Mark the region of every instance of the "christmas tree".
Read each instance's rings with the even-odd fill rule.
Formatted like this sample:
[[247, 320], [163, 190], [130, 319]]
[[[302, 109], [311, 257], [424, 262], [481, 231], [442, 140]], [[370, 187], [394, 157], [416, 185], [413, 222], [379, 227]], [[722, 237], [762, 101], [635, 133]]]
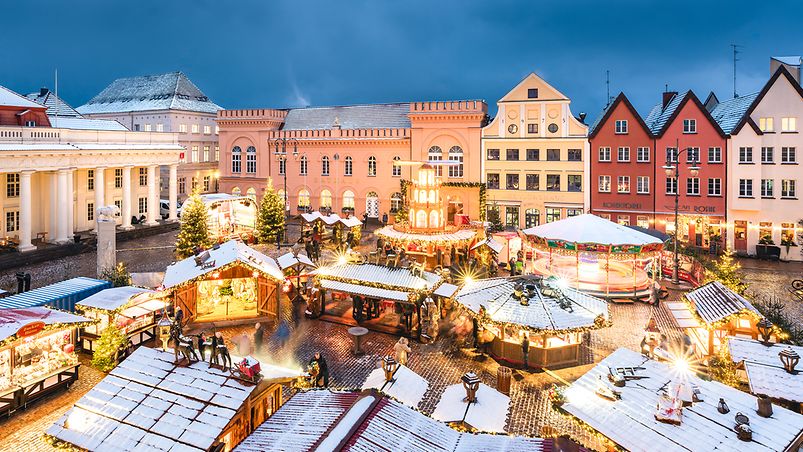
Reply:
[[101, 275], [101, 278], [111, 282], [114, 287], [122, 287], [131, 285], [131, 276], [124, 262], [120, 262], [114, 267], [105, 269]]
[[705, 275], [705, 283], [713, 281], [718, 281], [738, 294], [743, 295], [746, 293], [748, 286], [743, 280], [743, 276], [741, 270], [741, 266], [734, 258], [734, 253], [732, 249], [728, 248], [719, 258], [711, 263], [706, 270]]
[[109, 372], [117, 365], [118, 355], [120, 351], [127, 345], [127, 336], [111, 321], [101, 334], [96, 344], [91, 362], [94, 367], [104, 372]]
[[269, 177], [266, 190], [261, 202], [257, 217], [255, 236], [259, 243], [272, 243], [276, 242], [277, 237], [281, 237], [284, 231], [285, 226], [284, 209], [284, 201], [274, 189], [272, 184], [272, 180]]
[[208, 210], [197, 191], [194, 191], [184, 204], [182, 209], [180, 230], [177, 238], [176, 249], [176, 256], [181, 259], [194, 255], [197, 248], [205, 249], [211, 246], [211, 240], [208, 228]]
[[486, 221], [490, 223], [490, 232], [498, 232], [504, 230], [504, 226], [501, 220], [500, 213], [500, 209], [498, 204], [494, 203], [491, 207], [487, 209], [487, 216]]

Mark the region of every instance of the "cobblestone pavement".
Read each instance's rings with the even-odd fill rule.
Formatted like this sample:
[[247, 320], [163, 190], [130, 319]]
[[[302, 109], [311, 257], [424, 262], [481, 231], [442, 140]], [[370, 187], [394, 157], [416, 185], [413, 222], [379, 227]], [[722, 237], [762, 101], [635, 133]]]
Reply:
[[755, 299], [759, 301], [769, 298], [775, 298], [784, 303], [787, 311], [792, 318], [797, 319], [798, 323], [803, 326], [803, 300], [799, 300], [790, 293], [791, 284], [794, 279], [803, 279], [803, 262], [779, 262], [763, 261], [755, 259], [743, 258], [739, 260], [745, 275], [744, 279], [750, 286], [749, 290]]

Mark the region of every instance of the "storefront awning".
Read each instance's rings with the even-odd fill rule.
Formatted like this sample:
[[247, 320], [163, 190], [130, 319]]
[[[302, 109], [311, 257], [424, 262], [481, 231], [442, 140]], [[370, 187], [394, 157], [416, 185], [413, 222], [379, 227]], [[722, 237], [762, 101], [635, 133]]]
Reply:
[[108, 311], [114, 311], [124, 306], [140, 295], [146, 293], [154, 293], [150, 290], [131, 286], [122, 286], [103, 290], [87, 298], [76, 304], [78, 309], [87, 308]]
[[158, 299], [152, 299], [128, 308], [121, 312], [121, 315], [131, 318], [141, 317], [163, 309], [166, 307], [166, 303], [162, 300]]
[[361, 285], [322, 279], [320, 284], [324, 289], [347, 293], [354, 295], [359, 295], [374, 298], [404, 302], [408, 301], [408, 292], [365, 286]]

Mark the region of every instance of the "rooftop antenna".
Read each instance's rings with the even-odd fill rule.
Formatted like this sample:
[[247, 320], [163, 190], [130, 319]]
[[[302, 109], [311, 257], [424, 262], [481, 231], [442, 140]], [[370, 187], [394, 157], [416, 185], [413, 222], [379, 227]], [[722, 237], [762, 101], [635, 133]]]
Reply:
[[611, 101], [610, 90], [610, 76], [609, 78], [610, 71], [606, 69], [606, 107], [610, 105]]
[[55, 127], [58, 127], [58, 116], [59, 108], [58, 101], [59, 103], [58, 88], [58, 71], [56, 67], [55, 72], [55, 94], [56, 98], [55, 119]]
[[743, 46], [736, 44], [731, 44], [733, 55], [732, 57], [733, 59], [732, 63], [733, 67], [733, 97], [735, 98], [739, 96], [736, 90], [736, 62], [739, 61], [737, 55], [741, 52], [737, 49], [743, 47]]

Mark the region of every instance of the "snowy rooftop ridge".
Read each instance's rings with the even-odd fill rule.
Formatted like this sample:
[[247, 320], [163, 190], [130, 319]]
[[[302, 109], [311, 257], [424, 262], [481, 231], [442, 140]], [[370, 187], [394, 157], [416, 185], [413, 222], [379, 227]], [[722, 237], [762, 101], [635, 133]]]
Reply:
[[723, 101], [717, 104], [711, 112], [711, 115], [726, 134], [730, 134], [739, 123], [759, 94], [759, 92], [756, 92]]
[[23, 96], [1, 85], [0, 86], [0, 106], [7, 106], [25, 108], [32, 108], [41, 109], [46, 107], [38, 103], [34, 102]]
[[712, 281], [686, 293], [685, 296], [693, 305], [695, 311], [703, 321], [709, 324], [722, 320], [733, 315], [739, 314], [743, 311], [751, 311], [758, 316], [763, 317], [759, 311], [745, 298], [728, 288], [718, 281]]
[[[755, 340], [732, 337], [727, 340], [732, 360], [738, 364], [743, 364], [746, 372], [751, 393], [790, 401], [803, 403], [803, 371], [793, 374], [786, 372], [780, 360], [779, 353], [786, 349], [793, 349], [799, 356], [803, 356], [803, 347], [780, 344], [765, 345]], [[798, 365], [798, 370], [802, 366]]]
[[54, 92], [46, 88], [42, 88], [42, 90], [26, 94], [25, 97], [30, 100], [47, 107], [46, 113], [49, 115], [57, 115], [60, 117], [68, 117], [81, 118], [81, 114], [79, 113], [71, 106], [62, 99], [56, 96]]

